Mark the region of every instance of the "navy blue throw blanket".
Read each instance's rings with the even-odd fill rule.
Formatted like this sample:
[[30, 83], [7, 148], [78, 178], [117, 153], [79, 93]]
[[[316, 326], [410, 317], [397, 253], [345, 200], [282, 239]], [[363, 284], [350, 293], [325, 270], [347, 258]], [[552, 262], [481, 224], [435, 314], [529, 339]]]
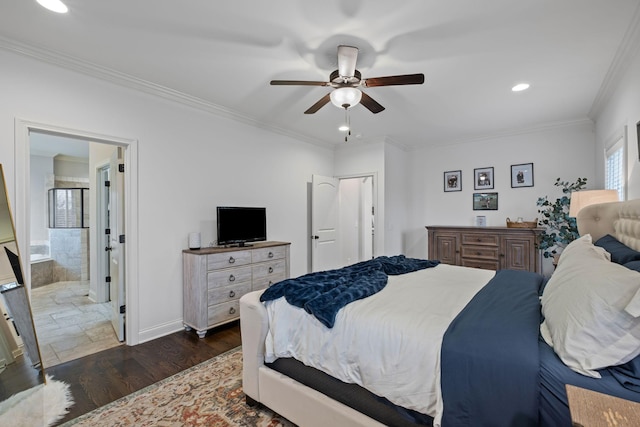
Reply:
[[338, 269], [312, 273], [295, 278], [282, 281], [271, 286], [261, 295], [260, 300], [265, 301], [274, 300], [284, 296], [289, 304], [302, 308], [314, 316], [327, 327], [332, 328], [335, 322], [335, 317], [340, 309], [351, 302], [371, 296], [384, 288], [388, 279], [388, 275], [399, 275], [439, 265], [440, 261], [407, 258], [403, 255], [389, 257], [383, 256]]
[[540, 320], [540, 306], [537, 291], [544, 278], [536, 273], [507, 270], [500, 270], [486, 286], [480, 290], [449, 326], [443, 338], [441, 353], [441, 387], [444, 404], [442, 426], [473, 426], [484, 425], [507, 426], [538, 426], [539, 374], [539, 359], [538, 340]]

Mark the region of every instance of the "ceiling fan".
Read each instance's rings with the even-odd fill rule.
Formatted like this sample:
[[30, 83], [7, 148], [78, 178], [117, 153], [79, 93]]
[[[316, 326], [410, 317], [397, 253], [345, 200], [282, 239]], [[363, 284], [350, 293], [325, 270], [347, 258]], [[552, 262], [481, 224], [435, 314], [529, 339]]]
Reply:
[[328, 82], [318, 81], [283, 80], [271, 80], [270, 85], [330, 86], [335, 89], [323, 97], [303, 113], [308, 114], [313, 114], [326, 104], [330, 102], [340, 108], [348, 109], [360, 103], [375, 114], [385, 110], [383, 106], [358, 88], [363, 87], [368, 87], [420, 84], [424, 84], [424, 74], [414, 74], [380, 77], [363, 79], [360, 72], [355, 68], [358, 54], [358, 48], [344, 45], [338, 45], [338, 69], [331, 73]]

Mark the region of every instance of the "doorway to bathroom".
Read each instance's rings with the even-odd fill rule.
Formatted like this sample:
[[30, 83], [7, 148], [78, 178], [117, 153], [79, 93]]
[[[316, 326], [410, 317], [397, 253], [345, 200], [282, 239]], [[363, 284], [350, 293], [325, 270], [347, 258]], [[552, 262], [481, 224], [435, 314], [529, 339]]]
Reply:
[[[109, 202], [102, 199], [104, 192], [100, 171], [109, 175], [111, 155], [119, 149], [114, 145], [91, 141], [71, 135], [61, 135], [44, 132], [31, 131], [29, 135], [30, 193], [30, 263], [32, 308], [44, 366], [48, 367], [119, 345], [122, 341], [112, 325], [112, 305], [110, 299], [108, 275], [102, 274], [103, 264], [91, 262], [91, 258], [100, 259], [107, 254], [104, 234], [96, 231], [105, 228], [103, 218], [108, 218]], [[91, 272], [91, 265], [99, 272]]]

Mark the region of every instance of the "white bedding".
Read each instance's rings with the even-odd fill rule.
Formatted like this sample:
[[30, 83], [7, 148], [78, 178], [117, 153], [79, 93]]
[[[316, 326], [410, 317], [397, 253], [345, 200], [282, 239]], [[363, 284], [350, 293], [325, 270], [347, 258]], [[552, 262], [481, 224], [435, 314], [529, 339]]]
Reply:
[[442, 338], [449, 324], [483, 286], [495, 275], [494, 271], [441, 264], [435, 267], [400, 276], [390, 276], [386, 287], [377, 294], [350, 304], [339, 311], [334, 326], [331, 330], [300, 308], [290, 305], [282, 298], [265, 303], [270, 325], [265, 344], [265, 361], [271, 362], [280, 357], [293, 357], [307, 365], [323, 371], [345, 382], [359, 384], [375, 394], [385, 397], [395, 404], [433, 416], [438, 422], [442, 407], [439, 382], [439, 357]]

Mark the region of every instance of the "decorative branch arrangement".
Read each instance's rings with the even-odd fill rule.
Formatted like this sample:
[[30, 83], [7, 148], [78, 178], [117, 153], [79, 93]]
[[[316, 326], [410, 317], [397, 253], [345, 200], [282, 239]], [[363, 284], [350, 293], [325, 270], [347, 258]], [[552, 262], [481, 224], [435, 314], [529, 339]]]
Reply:
[[550, 258], [557, 254], [571, 242], [579, 237], [576, 220], [575, 218], [569, 216], [570, 199], [572, 191], [577, 191], [585, 189], [588, 178], [579, 178], [573, 183], [562, 181], [558, 177], [554, 185], [562, 188], [563, 196], [552, 202], [548, 199], [548, 195], [537, 199], [538, 213], [542, 216], [538, 224], [546, 229], [540, 235], [538, 244], [538, 248], [542, 250], [544, 258]]

